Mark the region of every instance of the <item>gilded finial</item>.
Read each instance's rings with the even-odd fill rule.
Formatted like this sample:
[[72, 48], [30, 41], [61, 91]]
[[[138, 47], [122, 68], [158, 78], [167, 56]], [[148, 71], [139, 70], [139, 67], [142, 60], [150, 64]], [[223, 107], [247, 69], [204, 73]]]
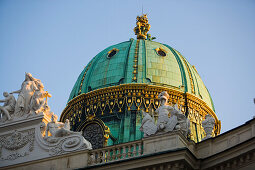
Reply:
[[147, 14], [143, 14], [142, 16], [137, 16], [136, 21], [136, 27], [134, 29], [135, 35], [137, 35], [137, 39], [146, 39], [147, 33], [148, 32], [150, 28], [150, 24], [148, 24], [148, 21]]

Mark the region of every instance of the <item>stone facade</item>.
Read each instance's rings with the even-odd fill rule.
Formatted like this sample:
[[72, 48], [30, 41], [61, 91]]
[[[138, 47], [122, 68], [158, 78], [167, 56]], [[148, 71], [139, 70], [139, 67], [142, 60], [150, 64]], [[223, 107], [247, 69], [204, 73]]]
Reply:
[[74, 151], [79, 151], [91, 149], [91, 144], [83, 138], [81, 134], [74, 133], [69, 135], [59, 137], [54, 141], [49, 142], [45, 139], [44, 135], [45, 133], [44, 128], [46, 120], [44, 114], [40, 114], [28, 118], [17, 121], [13, 121], [2, 124], [0, 124], [0, 167], [6, 167], [11, 166], [17, 164], [27, 164], [27, 162], [37, 162], [38, 160], [52, 158], [60, 155], [67, 154]]
[[[174, 131], [158, 135], [149, 136], [137, 141], [91, 150], [85, 147], [78, 147], [72, 150], [64, 150], [60, 152], [51, 152], [52, 148], [54, 151], [57, 147], [49, 147], [49, 149], [43, 148], [40, 142], [44, 141], [40, 136], [41, 132], [38, 126], [44, 117], [42, 115], [19, 122], [6, 124], [0, 126], [1, 146], [1, 152], [0, 169], [62, 169], [75, 169], [79, 168], [88, 169], [152, 169], [239, 169], [246, 170], [255, 168], [255, 118], [238, 127], [222, 134], [214, 138], [210, 138], [198, 143], [190, 141], [179, 131]], [[25, 140], [14, 145], [7, 145], [8, 142], [3, 142], [12, 139], [18, 139], [18, 137]]]

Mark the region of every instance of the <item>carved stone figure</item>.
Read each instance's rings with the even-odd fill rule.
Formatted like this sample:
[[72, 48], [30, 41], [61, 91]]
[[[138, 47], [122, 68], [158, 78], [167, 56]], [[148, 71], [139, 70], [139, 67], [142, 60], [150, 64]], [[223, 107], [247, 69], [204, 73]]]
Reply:
[[[46, 128], [45, 139], [49, 142], [54, 142], [58, 141], [58, 138], [71, 135], [72, 134], [81, 134], [80, 132], [76, 132], [70, 131], [70, 123], [68, 119], [67, 118], [65, 123], [59, 122], [56, 121], [57, 118], [56, 115], [52, 115], [51, 122], [48, 123]], [[51, 135], [50, 137], [48, 133], [52, 134]]]
[[160, 93], [158, 97], [160, 101], [160, 107], [154, 111], [158, 114], [157, 127], [154, 123], [154, 121], [148, 113], [144, 112], [143, 111], [144, 118], [143, 116], [142, 124], [140, 130], [144, 132], [144, 137], [146, 137], [155, 134], [160, 134], [168, 132], [175, 130], [179, 130], [187, 137], [190, 132], [190, 121], [179, 109], [177, 105], [177, 104], [173, 107], [168, 105], [168, 100], [169, 96], [167, 92], [165, 91], [164, 91]]
[[142, 112], [144, 117], [143, 117], [140, 129], [140, 131], [144, 132], [144, 137], [145, 137], [155, 134], [157, 130], [157, 126], [154, 123], [154, 121], [151, 116], [147, 113], [143, 111]]
[[177, 125], [175, 127], [176, 130], [180, 130], [183, 134], [183, 135], [187, 137], [190, 133], [190, 120], [183, 114], [182, 113], [178, 108], [177, 103], [174, 107], [175, 112], [176, 110], [177, 121]]
[[[47, 97], [51, 97], [51, 95], [46, 91], [44, 91], [44, 86], [41, 80], [34, 78], [30, 73], [26, 73], [25, 75], [25, 79], [21, 86], [21, 90], [14, 91], [9, 94], [15, 93], [19, 93], [18, 98], [16, 103], [15, 106], [13, 117], [17, 118], [22, 117], [27, 114], [32, 115], [30, 114], [35, 113], [37, 114], [41, 112], [47, 113], [51, 113], [49, 108], [47, 104]], [[46, 102], [45, 100], [46, 97]]]
[[2, 113], [2, 117], [1, 120], [4, 121], [7, 119], [8, 120], [12, 119], [11, 118], [11, 114], [13, 114], [15, 109], [16, 100], [14, 96], [13, 95], [8, 93], [9, 92], [4, 92], [3, 95], [5, 98], [4, 100], [0, 100], [0, 102], [4, 102], [4, 105], [2, 106], [0, 106], [0, 113]]
[[32, 77], [33, 76], [29, 73], [26, 73], [25, 75], [25, 79], [21, 86], [21, 89], [16, 91], [14, 91], [10, 94], [14, 93], [18, 93], [19, 94], [18, 97], [15, 108], [15, 112], [14, 113], [15, 117], [20, 117], [24, 115], [24, 114], [28, 114], [30, 111], [30, 105], [31, 99], [34, 93], [34, 91], [38, 89], [37, 86], [39, 84], [41, 84], [41, 81]]
[[30, 107], [31, 111], [36, 113], [37, 114], [46, 110], [47, 109], [46, 106], [46, 101], [43, 99], [46, 97], [51, 97], [51, 96], [48, 92], [43, 90], [44, 87], [43, 84], [38, 84], [38, 88], [35, 91], [33, 95], [31, 100]]
[[174, 109], [170, 106], [168, 104], [168, 100], [169, 96], [167, 92], [165, 91], [164, 91], [160, 93], [158, 97], [159, 97], [160, 101], [160, 107], [155, 111], [158, 115], [157, 127], [158, 131], [164, 131], [164, 132], [173, 130], [175, 126], [177, 123], [177, 117], [176, 119], [175, 115], [171, 115], [171, 117], [169, 120], [169, 116]]
[[206, 134], [206, 137], [203, 138], [203, 140], [210, 138], [211, 138], [213, 129], [214, 129], [215, 123], [215, 119], [209, 114], [208, 113], [205, 117], [205, 119], [202, 123], [202, 127], [203, 127]]

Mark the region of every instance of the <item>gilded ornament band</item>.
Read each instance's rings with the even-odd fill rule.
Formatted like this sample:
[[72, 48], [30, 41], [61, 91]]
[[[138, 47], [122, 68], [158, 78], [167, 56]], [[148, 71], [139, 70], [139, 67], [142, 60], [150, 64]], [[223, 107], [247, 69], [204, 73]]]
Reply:
[[[108, 114], [112, 114], [113, 110], [118, 110], [120, 113], [123, 109], [123, 107], [127, 107], [129, 111], [133, 106], [138, 110], [144, 109], [147, 113], [151, 109], [157, 109], [159, 106], [158, 94], [163, 91], [167, 91], [169, 95], [169, 104], [172, 105], [177, 103], [182, 112], [188, 114], [190, 121], [196, 124], [201, 127], [202, 122], [205, 118], [205, 115], [208, 114], [212, 115], [216, 121], [214, 132], [217, 136], [220, 132], [221, 124], [213, 110], [208, 106], [205, 102], [194, 95], [189, 93], [185, 93], [180, 90], [173, 89], [165, 87], [145, 84], [135, 84], [125, 84], [117, 86], [104, 88], [92, 91], [88, 93], [79, 95], [73, 99], [69, 102], [64, 110], [61, 115], [60, 120], [63, 121], [68, 118], [74, 124], [74, 119], [81, 119], [82, 110], [86, 110], [85, 111], [87, 115]], [[105, 111], [107, 108], [107, 114]]]

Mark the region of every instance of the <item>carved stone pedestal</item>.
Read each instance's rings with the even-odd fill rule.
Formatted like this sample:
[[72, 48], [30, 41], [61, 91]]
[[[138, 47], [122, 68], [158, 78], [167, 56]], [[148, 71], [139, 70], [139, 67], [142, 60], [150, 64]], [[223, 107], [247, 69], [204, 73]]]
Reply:
[[144, 150], [144, 154], [149, 154], [161, 152], [163, 151], [172, 150], [185, 147], [190, 149], [190, 151], [194, 151], [194, 149], [195, 143], [192, 141], [188, 141], [183, 135], [180, 131], [174, 131], [166, 133], [159, 135], [152, 136], [145, 138], [143, 138]]

